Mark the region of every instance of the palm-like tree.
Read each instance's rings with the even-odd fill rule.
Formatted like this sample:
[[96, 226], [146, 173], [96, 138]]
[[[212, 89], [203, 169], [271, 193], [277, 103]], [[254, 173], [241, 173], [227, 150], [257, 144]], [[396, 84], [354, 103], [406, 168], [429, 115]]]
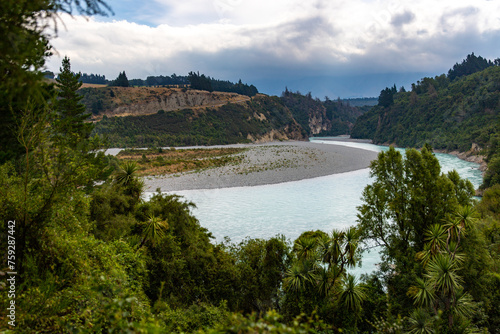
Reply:
[[317, 250], [318, 242], [316, 238], [308, 237], [303, 237], [305, 238], [300, 238], [295, 242], [294, 249], [299, 260], [315, 260], [317, 256]]
[[411, 334], [431, 334], [435, 333], [433, 328], [432, 319], [427, 312], [423, 309], [420, 308], [413, 311], [413, 313], [409, 316], [408, 321], [410, 325], [410, 330], [406, 333]]
[[115, 173], [114, 178], [115, 182], [119, 184], [121, 184], [125, 186], [129, 185], [137, 176], [137, 172], [139, 169], [139, 167], [136, 162], [132, 161], [127, 161], [121, 165]]
[[355, 227], [351, 226], [345, 232], [344, 237], [345, 235], [344, 242], [344, 255], [346, 263], [349, 267], [354, 267], [356, 260], [355, 256], [358, 248], [359, 238], [359, 231]]
[[417, 283], [415, 288], [416, 292], [414, 297], [415, 299], [415, 304], [421, 307], [429, 307], [433, 306], [436, 296], [432, 287], [428, 282], [420, 278], [416, 278], [416, 283]]
[[355, 227], [351, 227], [344, 231], [333, 230], [330, 237], [319, 241], [319, 250], [323, 263], [328, 264], [329, 267], [340, 266], [342, 269], [346, 266], [354, 266], [356, 262], [356, 253], [358, 249], [359, 239], [359, 233]]
[[472, 298], [470, 294], [461, 290], [457, 292], [456, 297], [455, 304], [452, 310], [453, 316], [458, 318], [469, 319], [472, 317], [474, 309], [474, 303]]
[[304, 260], [302, 261], [298, 261], [292, 265], [290, 269], [287, 270], [286, 275], [284, 280], [284, 284], [285, 288], [289, 289], [296, 292], [304, 291], [307, 284], [314, 284], [316, 277], [316, 273], [317, 267], [314, 261], [308, 260]]
[[[427, 242], [423, 251], [417, 254], [423, 262], [426, 269], [425, 279], [416, 279], [417, 286], [413, 287], [415, 302], [419, 307], [431, 307], [436, 315], [439, 309], [443, 310], [448, 319], [448, 327], [453, 328], [456, 319], [466, 319], [471, 317], [473, 306], [473, 302], [469, 295], [463, 292], [462, 284], [463, 280], [458, 273], [460, 264], [463, 260], [463, 254], [458, 253], [461, 239], [473, 225], [477, 217], [476, 211], [470, 205], [459, 208], [451, 218], [444, 221], [442, 225], [437, 224], [430, 227], [425, 234]], [[417, 329], [423, 323], [415, 318], [414, 323], [416, 327], [414, 333], [420, 333]]]
[[442, 307], [445, 315], [448, 317], [448, 326], [453, 329], [455, 317], [470, 314], [469, 309], [470, 302], [466, 297], [461, 297], [463, 293], [462, 284], [462, 279], [458, 274], [458, 261], [452, 255], [440, 253], [428, 263], [426, 276], [427, 280], [426, 284], [428, 284], [436, 296], [434, 303], [434, 309], [436, 313], [439, 306]]
[[138, 178], [137, 174], [139, 167], [136, 162], [132, 161], [128, 161], [121, 165], [116, 171], [114, 175], [114, 182], [124, 188], [126, 194], [131, 196], [137, 201], [139, 201], [143, 192], [144, 188], [144, 182]]
[[425, 239], [426, 243], [423, 251], [417, 253], [417, 258], [423, 262], [424, 268], [432, 257], [436, 256], [441, 250], [446, 248], [447, 236], [447, 232], [444, 226], [440, 224], [432, 224], [429, 228], [425, 233]]
[[478, 214], [474, 207], [468, 205], [466, 206], [462, 206], [455, 212], [454, 216], [450, 221], [451, 224], [449, 226], [455, 230], [455, 233], [459, 231], [463, 234], [465, 234], [467, 229], [470, 229], [477, 220], [478, 218]]
[[454, 295], [457, 290], [461, 288], [462, 278], [457, 273], [458, 269], [457, 263], [451, 256], [443, 254], [439, 254], [428, 263], [426, 276], [433, 287], [443, 295], [448, 296]]
[[342, 241], [344, 237], [344, 232], [334, 229], [331, 234], [331, 236], [320, 240], [319, 246], [320, 252], [322, 256], [322, 261], [330, 266], [338, 262], [341, 257], [342, 253]]
[[319, 292], [320, 296], [324, 297], [327, 296], [330, 290], [331, 284], [331, 275], [328, 269], [322, 266], [320, 266], [317, 270], [317, 272], [315, 276], [316, 279], [317, 289]]
[[361, 303], [366, 299], [366, 295], [365, 295], [363, 286], [359, 285], [355, 276], [349, 274], [344, 280], [342, 290], [340, 296], [340, 300], [343, 305], [352, 311], [357, 312], [361, 310]]
[[145, 223], [144, 222], [145, 226], [143, 230], [143, 239], [139, 247], [140, 249], [148, 240], [154, 246], [158, 244], [165, 236], [166, 231], [168, 228], [168, 223], [160, 218], [153, 215], [150, 215]]
[[[474, 208], [470, 206], [463, 206], [458, 209], [452, 217], [444, 222], [444, 226], [448, 233], [448, 244], [453, 240], [457, 242], [457, 247], [460, 242], [461, 237], [466, 235], [467, 230], [471, 228], [478, 218], [478, 214]], [[451, 249], [447, 249], [451, 254], [456, 255], [456, 250], [451, 252]]]

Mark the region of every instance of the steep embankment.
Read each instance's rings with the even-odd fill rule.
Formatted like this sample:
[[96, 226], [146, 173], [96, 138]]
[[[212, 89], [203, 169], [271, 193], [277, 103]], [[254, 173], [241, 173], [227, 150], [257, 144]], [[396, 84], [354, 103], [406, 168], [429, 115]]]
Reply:
[[146, 146], [159, 145], [163, 146], [219, 144], [250, 142], [263, 142], [275, 140], [301, 140], [314, 135], [324, 136], [349, 134], [357, 117], [363, 113], [363, 108], [351, 107], [347, 102], [327, 100], [323, 102], [308, 95], [303, 95], [286, 91], [281, 98], [268, 96], [260, 94], [252, 98], [234, 93], [214, 92], [182, 88], [124, 87], [87, 87], [80, 90], [83, 97], [83, 102], [92, 113], [97, 133], [106, 134], [113, 146]]
[[[305, 132], [295, 120], [289, 110], [283, 105], [278, 97], [259, 95], [245, 101], [230, 102], [245, 97], [235, 94], [213, 92], [189, 91], [184, 92], [177, 90], [178, 100], [173, 93], [165, 99], [153, 94], [157, 101], [148, 94], [142, 99], [135, 101], [131, 100], [128, 104], [116, 106], [108, 109], [103, 112], [102, 120], [96, 123], [95, 132], [107, 136], [112, 146], [123, 147], [205, 145], [225, 144], [248, 142], [261, 142], [275, 140], [302, 140], [306, 138]], [[126, 112], [132, 115], [131, 110], [140, 110], [141, 114], [137, 116], [126, 116]], [[191, 108], [179, 110], [168, 110], [178, 105]], [[147, 114], [158, 107], [162, 107], [151, 114]], [[119, 115], [124, 117], [109, 117], [107, 115]]]
[[349, 135], [356, 119], [368, 109], [364, 107], [351, 107], [348, 102], [340, 100], [335, 101], [328, 99], [322, 101], [312, 98], [311, 94], [303, 95], [299, 93], [293, 93], [286, 90], [282, 95], [281, 99], [285, 105], [289, 108], [297, 122], [302, 126], [309, 136], [328, 136]]
[[378, 105], [365, 114], [359, 117], [351, 133], [352, 138], [373, 139], [374, 143], [393, 144], [403, 147], [420, 147], [427, 143], [440, 150], [467, 152], [474, 146], [476, 152], [486, 147], [495, 133], [500, 111], [500, 66], [492, 66], [485, 70], [450, 81], [444, 74], [433, 78], [424, 78], [412, 87], [412, 91], [395, 93], [386, 106]]
[[220, 106], [229, 103], [241, 103], [249, 100], [249, 97], [235, 93], [215, 92], [175, 88], [151, 87], [86, 87], [79, 90], [83, 97], [82, 102], [86, 105], [87, 109], [92, 112], [94, 119], [101, 119], [105, 114], [107, 117], [120, 116], [139, 116], [155, 114], [162, 111], [166, 112], [184, 109], [188, 109]]

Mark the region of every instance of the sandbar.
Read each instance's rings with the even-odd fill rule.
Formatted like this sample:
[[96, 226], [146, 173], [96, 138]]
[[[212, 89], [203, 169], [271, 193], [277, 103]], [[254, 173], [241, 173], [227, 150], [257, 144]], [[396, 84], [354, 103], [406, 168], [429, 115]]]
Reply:
[[171, 175], [149, 176], [144, 178], [146, 191], [152, 192], [159, 188], [163, 192], [199, 189], [212, 189], [234, 187], [254, 186], [295, 181], [363, 169], [369, 167], [371, 161], [377, 158], [377, 152], [337, 145], [297, 141], [287, 141], [283, 142], [274, 142], [262, 144], [228, 145], [249, 148], [237, 154], [241, 156], [240, 162], [220, 167]]

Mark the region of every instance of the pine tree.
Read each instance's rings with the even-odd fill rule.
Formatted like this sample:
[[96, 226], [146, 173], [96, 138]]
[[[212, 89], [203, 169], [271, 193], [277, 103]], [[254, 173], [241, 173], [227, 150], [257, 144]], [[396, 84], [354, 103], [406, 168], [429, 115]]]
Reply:
[[117, 78], [112, 82], [111, 86], [124, 87], [129, 87], [129, 82], [127, 77], [125, 71], [121, 72], [120, 72]]
[[70, 59], [66, 56], [62, 62], [61, 72], [57, 78], [58, 98], [56, 104], [56, 109], [57, 117], [55, 122], [56, 128], [56, 136], [57, 140], [63, 141], [68, 143], [70, 147], [75, 148], [78, 142], [89, 138], [93, 127], [92, 123], [86, 122], [90, 116], [86, 111], [86, 107], [80, 102], [83, 97], [76, 92], [83, 85], [79, 80], [81, 74], [76, 74], [71, 71]]

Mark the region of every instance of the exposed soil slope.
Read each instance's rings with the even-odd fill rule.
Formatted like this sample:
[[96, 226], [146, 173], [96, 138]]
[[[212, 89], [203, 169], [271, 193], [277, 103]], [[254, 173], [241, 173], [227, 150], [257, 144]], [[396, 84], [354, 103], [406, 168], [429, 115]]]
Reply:
[[250, 100], [249, 96], [240, 95], [235, 93], [217, 92], [212, 92], [188, 89], [174, 88], [152, 87], [87, 87], [80, 90], [84, 97], [83, 102], [92, 113], [94, 119], [101, 119], [104, 114], [108, 117], [139, 116], [155, 114], [159, 112], [164, 112], [188, 109], [196, 109], [208, 107], [216, 107], [224, 105], [228, 103], [240, 103]]

